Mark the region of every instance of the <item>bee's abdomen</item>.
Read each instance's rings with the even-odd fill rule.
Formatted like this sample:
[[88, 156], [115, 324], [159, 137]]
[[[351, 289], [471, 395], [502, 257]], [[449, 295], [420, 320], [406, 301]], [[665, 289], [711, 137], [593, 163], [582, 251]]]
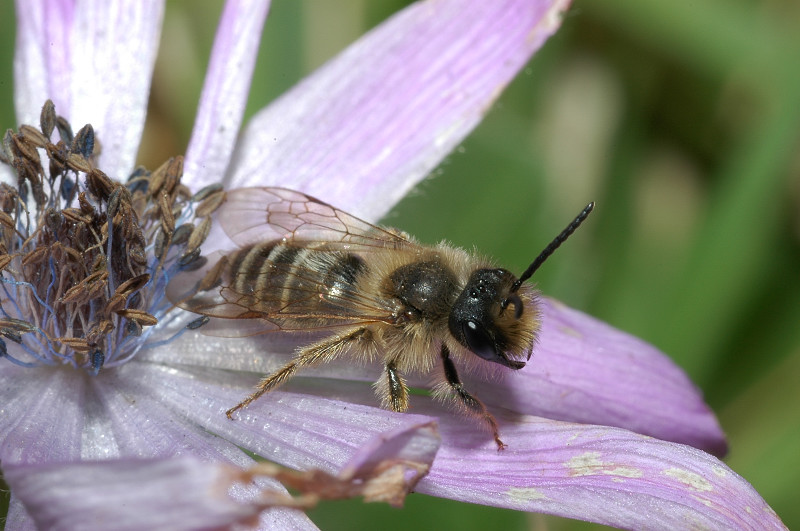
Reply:
[[366, 265], [360, 257], [350, 253], [290, 245], [275, 240], [239, 250], [230, 262], [231, 287], [238, 293], [248, 298], [252, 308], [273, 315], [277, 314], [319, 316], [337, 315], [348, 308], [347, 302], [354, 296], [358, 279], [366, 270]]

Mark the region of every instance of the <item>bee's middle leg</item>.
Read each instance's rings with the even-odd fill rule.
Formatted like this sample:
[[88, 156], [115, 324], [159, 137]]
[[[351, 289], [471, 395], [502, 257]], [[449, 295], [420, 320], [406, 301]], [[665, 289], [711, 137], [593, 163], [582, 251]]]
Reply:
[[300, 368], [312, 366], [332, 361], [340, 355], [348, 344], [354, 341], [372, 341], [370, 331], [366, 328], [360, 328], [353, 331], [335, 335], [301, 349], [291, 361], [275, 372], [263, 378], [256, 387], [255, 391], [243, 401], [226, 412], [227, 417], [232, 419], [232, 414], [238, 410], [245, 407], [266, 393], [280, 386], [293, 376]]

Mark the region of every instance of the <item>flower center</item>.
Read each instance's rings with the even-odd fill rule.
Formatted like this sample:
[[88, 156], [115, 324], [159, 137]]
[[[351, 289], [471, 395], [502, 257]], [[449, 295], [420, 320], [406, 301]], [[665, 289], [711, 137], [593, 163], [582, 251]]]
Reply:
[[[22, 366], [67, 365], [97, 373], [101, 367], [118, 365], [134, 357], [155, 325], [168, 319], [172, 307], [164, 295], [166, 283], [176, 273], [201, 267], [205, 260], [199, 250], [210, 229], [210, 215], [223, 198], [221, 186], [208, 187], [193, 196], [181, 182], [183, 158], [175, 157], [153, 172], [138, 167], [123, 185], [95, 167], [99, 147], [90, 124], [73, 134], [70, 124], [57, 114], [50, 100], [43, 106], [40, 129], [23, 124], [18, 132], [9, 131], [4, 135], [0, 161], [9, 165], [17, 176], [17, 187], [0, 182], [0, 356]], [[56, 144], [49, 139], [57, 128], [60, 139]]]

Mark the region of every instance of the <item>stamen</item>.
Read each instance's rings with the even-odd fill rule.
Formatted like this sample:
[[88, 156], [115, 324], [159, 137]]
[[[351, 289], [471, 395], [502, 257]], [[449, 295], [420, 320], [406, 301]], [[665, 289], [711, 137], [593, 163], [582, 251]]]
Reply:
[[[177, 318], [164, 292], [170, 277], [179, 271], [202, 266], [206, 262], [199, 249], [210, 231], [210, 216], [225, 197], [220, 185], [208, 187], [194, 196], [180, 183], [184, 166], [181, 156], [169, 160], [153, 173], [138, 167], [123, 184], [96, 167], [101, 144], [90, 124], [73, 133], [72, 125], [57, 114], [54, 105], [48, 100], [42, 110], [39, 129], [23, 124], [18, 132], [8, 131], [3, 138], [0, 161], [10, 166], [17, 176], [17, 187], [0, 182], [0, 284], [4, 295], [0, 301], [0, 357], [22, 366], [69, 365], [97, 375], [100, 370], [126, 362], [136, 355], [158, 322]], [[203, 325], [197, 318], [183, 331]]]

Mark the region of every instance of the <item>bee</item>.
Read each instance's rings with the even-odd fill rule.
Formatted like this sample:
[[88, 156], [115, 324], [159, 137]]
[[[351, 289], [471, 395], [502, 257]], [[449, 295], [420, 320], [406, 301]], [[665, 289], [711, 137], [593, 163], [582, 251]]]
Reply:
[[451, 398], [468, 414], [481, 420], [491, 432], [499, 450], [504, 448], [495, 418], [482, 402], [464, 387], [457, 366], [473, 370], [491, 363], [513, 370], [522, 369], [530, 358], [540, 324], [535, 289], [525, 283], [541, 265], [584, 221], [595, 205], [591, 202], [542, 252], [519, 277], [485, 259], [445, 243], [431, 246], [421, 245], [405, 232], [373, 225], [303, 193], [281, 188], [268, 187], [231, 190], [217, 213], [217, 221], [239, 249], [210, 256], [207, 267], [180, 275], [170, 285], [169, 297], [186, 310], [212, 318], [250, 320], [243, 333], [296, 332], [328, 332], [324, 337], [299, 347], [290, 362], [262, 379], [252, 394], [227, 411], [227, 417], [288, 381], [300, 370], [347, 356], [360, 361], [379, 360], [385, 369], [374, 386], [382, 406], [400, 413], [409, 409], [409, 390], [404, 376], [410, 373], [428, 374], [436, 368], [439, 382], [433, 394]]

